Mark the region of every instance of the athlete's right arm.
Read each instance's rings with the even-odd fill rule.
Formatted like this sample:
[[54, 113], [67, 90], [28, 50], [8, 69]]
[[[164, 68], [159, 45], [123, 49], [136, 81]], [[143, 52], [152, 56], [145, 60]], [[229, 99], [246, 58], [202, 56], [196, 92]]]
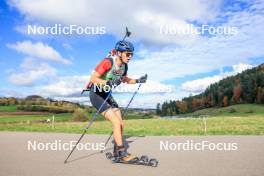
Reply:
[[97, 72], [96, 71], [91, 75], [91, 79], [90, 80], [92, 83], [100, 85], [101, 84], [105, 85], [107, 81], [100, 78], [102, 76]]
[[90, 81], [95, 84], [99, 84], [97, 85], [103, 84], [105, 85], [107, 81], [102, 79], [101, 76], [105, 74], [105, 73], [111, 69], [112, 65], [111, 61], [108, 59], [104, 59], [96, 66], [95, 70], [91, 76], [91, 77]]

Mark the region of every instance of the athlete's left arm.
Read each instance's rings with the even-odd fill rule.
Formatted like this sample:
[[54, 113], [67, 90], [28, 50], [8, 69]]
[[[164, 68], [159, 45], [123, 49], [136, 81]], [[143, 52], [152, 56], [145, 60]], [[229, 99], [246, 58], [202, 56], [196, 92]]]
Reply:
[[126, 76], [123, 77], [123, 82], [127, 83], [128, 84], [136, 84], [136, 79], [133, 79]]

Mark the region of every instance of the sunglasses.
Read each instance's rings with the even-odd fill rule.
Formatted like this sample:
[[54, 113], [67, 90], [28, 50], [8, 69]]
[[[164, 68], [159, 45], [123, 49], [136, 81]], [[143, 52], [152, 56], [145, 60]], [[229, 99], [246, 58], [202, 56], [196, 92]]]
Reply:
[[126, 57], [132, 57], [133, 55], [133, 53], [132, 52], [128, 52], [127, 54], [126, 52]]

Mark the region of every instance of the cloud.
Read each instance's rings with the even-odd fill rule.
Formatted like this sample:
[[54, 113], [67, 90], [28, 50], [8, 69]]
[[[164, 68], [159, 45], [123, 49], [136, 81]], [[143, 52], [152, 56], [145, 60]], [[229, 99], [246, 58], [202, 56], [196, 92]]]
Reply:
[[[74, 76], [58, 76], [55, 78], [48, 84], [37, 87], [37, 89], [41, 95], [54, 97], [58, 97], [62, 96], [69, 97], [73, 96], [80, 95], [80, 92], [84, 89], [90, 78], [90, 76], [72, 75]], [[139, 89], [138, 93], [143, 94], [155, 94], [172, 92], [173, 88], [171, 85], [167, 85], [159, 83], [159, 82], [149, 80], [146, 84], [142, 84], [141, 88]], [[138, 84], [121, 84], [121, 85], [114, 89], [113, 92], [117, 94], [133, 93], [137, 90], [138, 86]]]
[[25, 41], [21, 42], [17, 42], [16, 44], [7, 44], [8, 47], [13, 49], [21, 53], [28, 55], [28, 56], [40, 58], [44, 60], [57, 62], [60, 63], [64, 64], [68, 64], [72, 63], [68, 60], [64, 58], [54, 49], [46, 44], [45, 44], [41, 42], [33, 43], [30, 41]]
[[0, 96], [3, 97], [15, 97], [19, 98], [17, 97], [21, 98], [25, 97], [30, 94], [28, 93], [30, 92], [25, 92], [17, 89], [7, 88], [0, 88]]
[[187, 92], [194, 93], [194, 94], [203, 92], [208, 86], [221, 80], [229, 76], [235, 75], [242, 72], [243, 71], [249, 69], [253, 67], [253, 65], [242, 63], [237, 64], [239, 65], [233, 65], [233, 70], [232, 72], [228, 72], [222, 73], [218, 75], [210, 76], [212, 77], [207, 77], [195, 80], [189, 81], [186, 82], [181, 85], [182, 90]]
[[129, 71], [133, 74], [141, 74], [147, 72], [149, 73], [150, 78], [160, 81], [169, 80], [199, 73], [204, 73], [227, 66], [235, 65], [241, 62], [244, 63], [254, 63], [254, 58], [264, 58], [264, 51], [262, 45], [264, 42], [264, 35], [263, 31], [264, 25], [264, 20], [263, 9], [264, 3], [263, 1], [258, 4], [250, 3], [248, 8], [246, 8], [240, 11], [231, 11], [223, 12], [223, 15], [215, 20], [216, 25], [223, 26], [233, 26], [238, 27], [238, 33], [234, 35], [217, 35], [205, 37], [201, 37], [196, 40], [190, 45], [186, 45], [174, 47], [164, 47], [158, 50], [154, 51], [144, 48], [137, 53], [140, 59], [132, 60], [129, 67]]
[[[140, 94], [140, 93], [135, 96], [129, 107], [132, 108], [155, 108], [157, 103], [160, 103], [166, 100], [179, 99], [185, 96], [188, 96], [188, 93], [184, 92], [180, 92], [176, 94], [174, 93], [166, 93], [144, 94]], [[77, 94], [72, 96], [56, 96], [52, 98], [59, 100], [63, 100], [77, 102], [82, 104], [91, 105], [88, 92], [86, 93], [81, 96], [80, 95], [80, 91], [78, 91], [78, 96]], [[126, 107], [128, 103], [133, 95], [133, 93], [127, 93], [119, 94], [113, 93], [114, 98], [117, 102], [120, 107]]]
[[[183, 97], [188, 96], [188, 93], [180, 91], [178, 92], [177, 90], [177, 92], [156, 94], [139, 94], [135, 96], [135, 97], [130, 105], [130, 107], [135, 108], [156, 108], [157, 103], [161, 103], [165, 101], [176, 100], [180, 99]], [[126, 106], [130, 100], [130, 99], [132, 96], [132, 94], [125, 94], [124, 96], [114, 95], [114, 97], [120, 106], [125, 107], [127, 107]]]
[[[163, 84], [159, 82], [151, 80], [147, 80], [147, 82], [141, 85], [140, 89], [139, 89], [138, 93], [146, 94], [150, 94], [163, 93], [172, 92], [173, 90], [173, 86], [171, 85]], [[138, 87], [138, 84], [128, 84], [124, 83], [122, 84], [113, 90], [113, 92], [120, 93], [132, 93], [136, 91]], [[128, 76], [131, 78], [134, 78], [130, 76]]]
[[[60, 23], [64, 25], [72, 24], [76, 24], [92, 26], [105, 26], [108, 34], [112, 34], [119, 38], [123, 35], [124, 26], [128, 26], [132, 32], [132, 39], [137, 40], [142, 48], [136, 48], [138, 58], [132, 59], [129, 65], [129, 75], [138, 75], [149, 74], [149, 79], [166, 87], [165, 81], [171, 83], [173, 79], [196, 74], [209, 72], [226, 66], [239, 65], [238, 63], [254, 63], [254, 58], [260, 58], [264, 56], [264, 52], [262, 45], [264, 42], [264, 35], [263, 30], [264, 26], [263, 9], [264, 5], [263, 1], [243, 1], [243, 8], [239, 3], [230, 3], [226, 6], [222, 8], [222, 1], [193, 0], [179, 1], [151, 1], [153, 2], [135, 0], [123, 1], [106, 1], [82, 0], [76, 1], [74, 7], [71, 0], [53, 2], [49, 1], [10, 0], [9, 5], [17, 9], [25, 18], [25, 22], [46, 25], [56, 23]], [[188, 24], [211, 24], [217, 26], [234, 26], [238, 28], [238, 34], [234, 35], [219, 35], [207, 36], [185, 35], [160, 35], [159, 30], [161, 25], [165, 25], [178, 26], [178, 28], [185, 29]], [[167, 92], [163, 93], [157, 91], [149, 97], [144, 94], [140, 98], [135, 100], [136, 105], [155, 106], [155, 103], [171, 99], [179, 99], [189, 94], [188, 90], [191, 92], [198, 92], [203, 90], [210, 83], [222, 79], [224, 75], [219, 74], [212, 77], [207, 77], [199, 81], [190, 83], [184, 91], [177, 90], [171, 93]], [[72, 83], [71, 79], [63, 80], [59, 79], [53, 84], [62, 87], [62, 93], [54, 86], [46, 84], [48, 90], [43, 87], [43, 91], [47, 90], [46, 94], [76, 97], [75, 95], [83, 86], [70, 87], [66, 82]], [[122, 94], [118, 94], [117, 99], [126, 103], [129, 97], [123, 98]], [[159, 47], [153, 48], [146, 48], [147, 44], [154, 44]], [[244, 66], [238, 66], [233, 72], [239, 71]], [[120, 9], [125, 9], [130, 11], [120, 14]], [[57, 6], [62, 10], [58, 11]], [[114, 2], [119, 4], [117, 7]]]
[[234, 74], [240, 73], [248, 69], [254, 68], [253, 67], [253, 65], [248, 64], [244, 63], [240, 63], [237, 65], [233, 65]]
[[[75, 76], [57, 76], [54, 78], [47, 84], [34, 87], [34, 93], [46, 97], [50, 97], [59, 100], [64, 100], [76, 102], [88, 105], [91, 105], [89, 97], [88, 98], [89, 93], [87, 92], [82, 95], [81, 96], [81, 92], [85, 87], [91, 76], [73, 75]], [[177, 96], [172, 94], [172, 87], [168, 85], [162, 84], [155, 81], [148, 80], [147, 83], [142, 85], [138, 92], [138, 96], [141, 98], [136, 98], [130, 106], [133, 107], [154, 108], [159, 101], [164, 101], [164, 94], [169, 99]], [[125, 84], [121, 84], [117, 91], [113, 91], [113, 95], [118, 102], [119, 106], [126, 106], [130, 99], [132, 95], [138, 88], [138, 84], [131, 85]]]
[[89, 76], [73, 75], [75, 76], [58, 76], [55, 78], [48, 84], [37, 87], [36, 86], [37, 93], [44, 96], [53, 97], [60, 97], [62, 96], [67, 97], [75, 96], [78, 94], [79, 96], [81, 92], [85, 87], [85, 86], [89, 79]]
[[219, 81], [225, 77], [222, 75], [216, 75], [211, 77], [206, 77], [204, 78], [191, 81], [186, 81], [188, 82], [183, 83], [181, 87], [183, 91], [189, 92], [192, 93], [200, 93], [206, 89], [209, 85]]
[[[123, 34], [123, 26], [128, 25], [133, 33], [133, 38], [137, 38], [144, 42], [162, 44], [163, 46], [158, 49], [154, 50], [142, 48], [143, 54], [139, 54], [140, 58], [130, 63], [129, 70], [130, 74], [140, 75], [148, 72], [151, 79], [159, 82], [172, 79], [200, 73], [207, 72], [227, 66], [234, 65], [240, 62], [251, 63], [250, 59], [264, 56], [264, 51], [261, 44], [264, 42], [264, 33], [262, 32], [264, 27], [264, 20], [262, 12], [263, 1], [244, 1], [248, 5], [246, 8], [237, 10], [239, 6], [232, 3], [221, 11], [221, 1], [210, 1], [188, 0], [183, 2], [179, 1], [170, 1], [140, 2], [141, 8], [136, 7], [137, 1], [118, 2], [119, 6], [116, 8], [130, 9], [130, 13], [124, 13], [121, 15], [115, 15], [116, 7], [111, 5], [114, 2], [102, 1], [78, 1], [73, 8], [69, 1], [62, 2], [57, 0], [54, 4], [49, 1], [31, 1], [18, 0], [16, 1], [9, 1], [10, 6], [14, 7], [20, 11], [29, 21], [46, 22], [60, 22], [64, 24], [76, 23], [86, 25], [105, 25], [108, 32], [112, 33], [119, 37]], [[233, 26], [238, 27], [238, 34], [234, 35], [194, 36], [185, 35], [181, 36], [165, 35], [160, 35], [158, 26], [165, 24], [174, 25], [184, 29], [187, 24], [192, 24], [192, 20], [196, 23], [209, 23], [216, 26]], [[93, 8], [98, 3], [106, 4], [99, 9]], [[65, 11], [70, 12], [66, 14], [56, 10], [58, 6]], [[180, 45], [164, 46], [164, 44], [172, 44], [170, 43], [181, 44]], [[118, 21], [121, 23], [111, 23], [111, 21]], [[112, 6], [110, 11], [108, 6]], [[142, 53], [140, 48], [138, 53]]]
[[45, 63], [40, 63], [31, 58], [26, 58], [20, 66], [21, 70], [22, 71], [13, 71], [9, 72], [8, 80], [13, 84], [19, 86], [34, 86], [36, 82], [42, 79], [46, 79], [48, 78], [56, 75], [56, 69], [55, 69], [47, 64]]
[[68, 43], [62, 43], [62, 45], [65, 49], [69, 50], [73, 50], [72, 46]]
[[[9, 0], [8, 2], [9, 6], [16, 8], [20, 13], [24, 15], [26, 21], [40, 23], [44, 24], [59, 23], [66, 25], [72, 24], [94, 26], [105, 26], [108, 33], [113, 34], [119, 38], [123, 35], [124, 26], [128, 26], [133, 32], [133, 38], [150, 43], [163, 44], [175, 43], [178, 44], [187, 43], [193, 40], [195, 36], [179, 35], [160, 35], [160, 25], [169, 25], [173, 24], [180, 28], [185, 28], [188, 21], [196, 21], [200, 23], [212, 21], [218, 14], [221, 6], [220, 0], [211, 1], [209, 0], [195, 0], [175, 1], [166, 0], [164, 1], [156, 1], [154, 2], [137, 0], [119, 1], [116, 0], [112, 1], [104, 0], [100, 1], [92, 0], [79, 0], [75, 2], [73, 7], [71, 0], [61, 1], [52, 1], [16, 0]], [[61, 10], [57, 10], [59, 6]]]

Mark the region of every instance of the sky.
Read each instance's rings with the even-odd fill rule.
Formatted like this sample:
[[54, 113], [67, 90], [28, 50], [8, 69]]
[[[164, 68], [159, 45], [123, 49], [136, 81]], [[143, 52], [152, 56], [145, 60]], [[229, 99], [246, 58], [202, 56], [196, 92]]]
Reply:
[[[133, 101], [130, 107], [141, 108], [155, 108], [157, 103], [172, 100], [180, 100], [184, 97], [201, 93], [211, 84], [227, 77], [264, 63], [264, 52], [263, 48], [264, 40], [264, 0], [181, 0], [177, 1], [163, 0], [146, 1], [132, 0], [122, 1], [110, 0], [59, 0], [55, 1], [49, 0], [44, 1], [26, 0], [9, 0], [0, 2], [0, 97], [25, 97], [29, 95], [39, 95], [59, 100], [72, 101], [90, 105], [88, 93], [81, 95], [80, 93], [87, 83], [91, 74], [96, 66], [114, 47], [116, 42], [123, 38], [126, 25], [132, 33], [128, 40], [134, 43], [135, 53], [128, 66], [128, 77], [137, 78], [148, 73], [148, 81], [140, 89], [139, 93]], [[128, 85], [122, 84], [120, 90], [114, 91], [114, 96], [120, 106], [126, 106], [138, 85]], [[74, 31], [70, 34], [59, 32], [59, 27], [66, 28], [70, 26], [78, 27], [80, 31], [85, 29], [87, 33]], [[39, 30], [35, 33], [29, 31], [34, 25]]]

